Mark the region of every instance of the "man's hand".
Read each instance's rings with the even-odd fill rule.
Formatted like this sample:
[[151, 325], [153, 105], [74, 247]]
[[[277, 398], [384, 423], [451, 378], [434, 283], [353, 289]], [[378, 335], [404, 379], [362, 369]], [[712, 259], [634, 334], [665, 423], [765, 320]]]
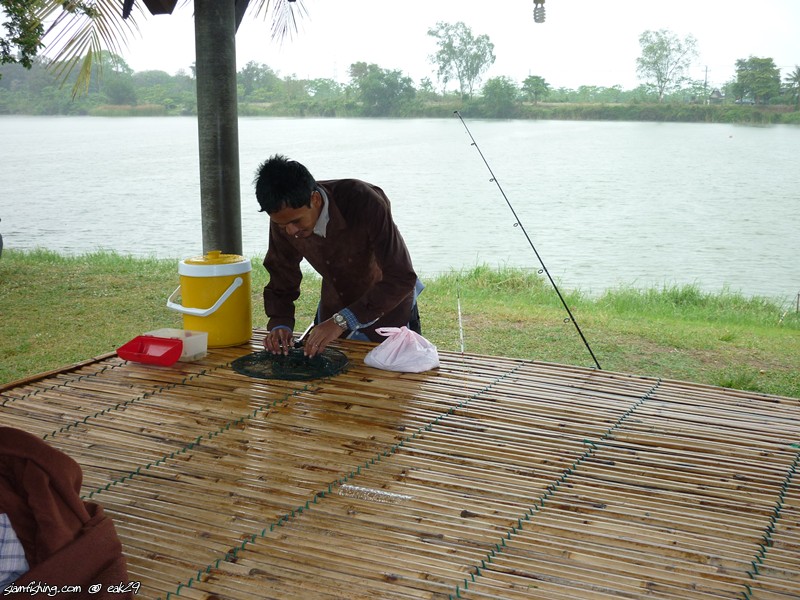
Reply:
[[331, 318], [314, 327], [307, 336], [303, 347], [305, 356], [313, 357], [324, 351], [327, 346], [333, 341], [341, 336], [345, 331], [338, 325]]
[[264, 338], [263, 343], [265, 350], [272, 353], [288, 355], [289, 351], [293, 344], [292, 337], [293, 331], [286, 327], [275, 327]]

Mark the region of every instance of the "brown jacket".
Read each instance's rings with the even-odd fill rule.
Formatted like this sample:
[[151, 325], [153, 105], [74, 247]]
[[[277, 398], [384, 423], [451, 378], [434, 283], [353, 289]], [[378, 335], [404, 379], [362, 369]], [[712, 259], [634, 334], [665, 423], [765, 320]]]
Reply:
[[294, 330], [295, 322], [294, 302], [299, 296], [301, 278], [300, 262], [304, 258], [322, 277], [320, 317], [324, 321], [343, 308], [349, 308], [361, 323], [377, 322], [361, 331], [377, 343], [385, 339], [373, 331], [378, 327], [407, 325], [411, 314], [414, 286], [417, 279], [406, 245], [392, 218], [389, 200], [380, 188], [359, 180], [345, 179], [316, 182], [327, 194], [329, 205], [329, 220], [324, 238], [315, 234], [306, 239], [294, 239], [282, 233], [276, 225], [271, 224], [269, 246], [264, 263], [271, 279], [264, 289], [264, 307], [269, 318], [268, 329], [284, 324]]
[[[6, 513], [23, 547], [30, 570], [14, 582], [19, 586], [37, 582], [51, 586], [81, 586], [78, 593], [61, 593], [56, 596], [62, 600], [87, 598], [120, 600], [132, 597], [132, 593], [107, 592], [109, 586], [127, 584], [127, 569], [120, 542], [111, 519], [104, 515], [102, 507], [94, 503], [82, 501], [80, 497], [82, 474], [80, 467], [74, 460], [37, 437], [17, 429], [0, 427], [0, 512]], [[3, 594], [3, 598], [31, 598], [31, 592]], [[103, 591], [89, 592], [90, 585], [99, 585]]]

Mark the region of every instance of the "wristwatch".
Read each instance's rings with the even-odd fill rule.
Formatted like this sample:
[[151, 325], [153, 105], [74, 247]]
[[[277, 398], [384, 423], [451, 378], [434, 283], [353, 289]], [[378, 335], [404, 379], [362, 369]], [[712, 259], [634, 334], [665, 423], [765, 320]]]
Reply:
[[348, 325], [347, 321], [344, 316], [339, 313], [335, 313], [332, 318], [335, 323], [343, 330], [348, 330]]

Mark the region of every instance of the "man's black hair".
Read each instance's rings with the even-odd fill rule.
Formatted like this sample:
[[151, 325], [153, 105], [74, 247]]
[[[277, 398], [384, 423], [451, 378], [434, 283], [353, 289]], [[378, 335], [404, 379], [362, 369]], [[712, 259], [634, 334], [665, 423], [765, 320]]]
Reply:
[[317, 188], [315, 179], [303, 164], [276, 153], [258, 167], [254, 181], [256, 197], [262, 211], [272, 214], [284, 208], [299, 208], [305, 206], [310, 206], [312, 192]]

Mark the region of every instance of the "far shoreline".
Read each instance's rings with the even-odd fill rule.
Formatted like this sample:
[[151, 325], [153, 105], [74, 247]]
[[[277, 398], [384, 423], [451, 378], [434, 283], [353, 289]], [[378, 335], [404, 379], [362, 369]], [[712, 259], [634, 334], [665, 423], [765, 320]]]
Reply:
[[[480, 104], [473, 102], [442, 102], [425, 104], [400, 116], [372, 116], [363, 114], [359, 106], [333, 107], [311, 101], [303, 101], [290, 104], [274, 103], [238, 103], [238, 117], [258, 117], [328, 119], [394, 119], [450, 119], [457, 110], [466, 118], [503, 121], [517, 120], [600, 121], [686, 123], [722, 123], [752, 125], [773, 125], [777, 124], [800, 125], [800, 111], [786, 105], [763, 106], [757, 105], [679, 103], [535, 103], [521, 103], [508, 115], [501, 117], [487, 115]], [[64, 116], [113, 117], [197, 117], [194, 111], [175, 111], [161, 105], [148, 104], [134, 105], [111, 105], [105, 104], [72, 113], [68, 112], [58, 114], [8, 113], [0, 115], [5, 117], [26, 116], [33, 117]]]

